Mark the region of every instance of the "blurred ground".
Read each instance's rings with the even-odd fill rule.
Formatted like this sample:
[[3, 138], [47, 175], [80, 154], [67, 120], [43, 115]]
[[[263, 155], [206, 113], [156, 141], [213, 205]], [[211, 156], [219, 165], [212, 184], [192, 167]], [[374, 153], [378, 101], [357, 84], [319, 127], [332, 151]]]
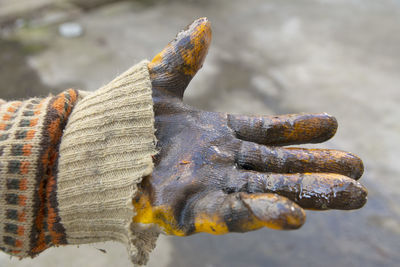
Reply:
[[[362, 181], [369, 190], [369, 201], [363, 209], [349, 212], [338, 211], [308, 212], [307, 223], [299, 231], [283, 232], [266, 229], [246, 234], [233, 234], [224, 236], [198, 235], [187, 238], [162, 237], [148, 266], [191, 267], [233, 266], [397, 266], [400, 259], [400, 106], [400, 1], [390, 0], [287, 0], [153, 1], [130, 1], [98, 6], [108, 1], [79, 1], [88, 5], [75, 5], [76, 1], [59, 0], [23, 1], [0, 0], [0, 98], [18, 98], [34, 95], [43, 95], [69, 87], [93, 91], [133, 64], [144, 58], [151, 59], [179, 30], [197, 17], [207, 16], [213, 24], [214, 39], [207, 61], [187, 92], [186, 102], [205, 109], [250, 114], [275, 114], [299, 112], [327, 112], [337, 117], [340, 126], [336, 138], [318, 147], [347, 150], [358, 154], [364, 161], [366, 169]], [[130, 266], [123, 245], [107, 243], [75, 247], [50, 249], [32, 261], [12, 259], [0, 253], [0, 266]], [[58, 25], [66, 21], [78, 22], [85, 29], [82, 37], [68, 39], [58, 35]], [[105, 254], [97, 249], [106, 249]]]

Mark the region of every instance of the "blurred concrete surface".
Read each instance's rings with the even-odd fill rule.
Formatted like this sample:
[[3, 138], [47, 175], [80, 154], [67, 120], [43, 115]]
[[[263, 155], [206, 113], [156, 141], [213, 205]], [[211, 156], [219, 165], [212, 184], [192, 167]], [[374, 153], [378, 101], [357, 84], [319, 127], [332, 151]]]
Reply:
[[[361, 182], [369, 189], [369, 201], [363, 209], [355, 211], [308, 212], [307, 223], [298, 231], [283, 232], [266, 229], [246, 234], [232, 234], [224, 236], [198, 235], [186, 238], [162, 237], [148, 266], [208, 266], [398, 266], [400, 246], [400, 80], [400, 1], [388, 0], [286, 0], [261, 0], [177, 1], [130, 1], [111, 4], [86, 10], [76, 6], [64, 9], [56, 16], [44, 12], [38, 17], [31, 14], [13, 22], [4, 24], [0, 33], [0, 97], [11, 98], [45, 94], [70, 87], [93, 91], [133, 64], [144, 58], [150, 59], [168, 43], [182, 27], [198, 17], [207, 16], [213, 24], [213, 43], [204, 67], [190, 85], [185, 101], [200, 108], [217, 111], [252, 114], [275, 114], [305, 112], [327, 112], [338, 117], [339, 129], [335, 138], [323, 144], [308, 147], [334, 148], [354, 152], [364, 160], [365, 172]], [[49, 249], [32, 261], [12, 259], [0, 253], [0, 266], [130, 266], [123, 245], [111, 243]], [[67, 39], [58, 34], [58, 25], [66, 21], [78, 22], [84, 29], [84, 36]], [[9, 1], [0, 0], [0, 7]]]

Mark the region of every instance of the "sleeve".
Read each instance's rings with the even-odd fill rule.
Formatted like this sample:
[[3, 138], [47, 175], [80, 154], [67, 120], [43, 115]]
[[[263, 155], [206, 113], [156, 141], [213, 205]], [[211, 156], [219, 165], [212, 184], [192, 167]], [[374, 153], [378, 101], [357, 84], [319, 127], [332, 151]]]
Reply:
[[[148, 255], [155, 246], [158, 234], [155, 230], [142, 228], [131, 221], [135, 214], [132, 201], [137, 191], [137, 185], [145, 175], [150, 175], [153, 169], [152, 156], [156, 154], [153, 104], [151, 94], [151, 83], [146, 61], [143, 61], [95, 92], [88, 92], [69, 90], [55, 97], [51, 97], [41, 100], [35, 99], [22, 102], [13, 102], [0, 105], [0, 115], [3, 120], [0, 124], [0, 213], [0, 249], [10, 254], [21, 257], [34, 256], [49, 247], [70, 244], [84, 244], [112, 240], [124, 243], [134, 264], [141, 265], [147, 263]], [[3, 123], [4, 119], [10, 118], [11, 124]]]
[[[57, 162], [57, 154], [63, 128], [78, 98], [78, 92], [74, 90], [68, 90], [57, 96], [41, 99], [35, 98], [24, 101], [3, 102], [0, 106], [0, 250], [15, 256], [21, 257], [33, 256], [51, 244], [63, 244], [63, 239], [59, 234], [59, 230], [52, 227], [60, 222], [53, 207], [47, 205], [47, 199], [50, 195], [49, 189], [54, 182]], [[47, 224], [48, 216], [52, 217], [53, 223]]]

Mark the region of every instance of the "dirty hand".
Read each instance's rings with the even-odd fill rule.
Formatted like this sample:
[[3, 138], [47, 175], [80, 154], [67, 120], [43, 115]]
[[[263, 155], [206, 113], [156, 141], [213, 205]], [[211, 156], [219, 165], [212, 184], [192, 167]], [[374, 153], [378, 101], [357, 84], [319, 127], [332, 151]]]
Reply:
[[353, 154], [336, 150], [320, 149], [288, 148], [283, 146], [287, 145], [324, 142], [335, 134], [337, 127], [335, 118], [326, 114], [299, 114], [275, 116], [248, 116], [202, 111], [186, 105], [182, 101], [184, 92], [191, 79], [201, 67], [207, 53], [211, 38], [210, 23], [204, 18], [196, 21], [183, 31], [159, 54], [148, 65], [152, 81], [156, 132], [159, 154], [154, 157], [155, 168], [151, 176], [145, 178], [140, 186], [140, 192], [133, 201], [137, 214], [134, 218], [134, 222], [158, 227], [160, 231], [168, 234], [184, 236], [200, 232], [216, 234], [251, 231], [265, 226], [276, 229], [298, 229], [305, 221], [305, 213], [303, 209], [358, 209], [366, 203], [367, 190], [357, 181], [363, 173], [363, 165], [361, 160]]

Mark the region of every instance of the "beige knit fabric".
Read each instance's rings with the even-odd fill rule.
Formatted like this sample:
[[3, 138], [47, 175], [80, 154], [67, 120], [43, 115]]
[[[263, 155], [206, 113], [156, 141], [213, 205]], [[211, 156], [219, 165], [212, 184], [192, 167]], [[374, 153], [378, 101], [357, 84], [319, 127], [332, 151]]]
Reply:
[[153, 165], [151, 156], [155, 154], [154, 116], [152, 104], [151, 83], [147, 66], [148, 61], [143, 61], [130, 69], [105, 86], [93, 93], [80, 92], [81, 99], [75, 107], [70, 117], [62, 138], [60, 149], [57, 198], [59, 205], [59, 213], [61, 220], [61, 224], [65, 227], [68, 244], [80, 244], [111, 240], [115, 240], [127, 244], [132, 261], [137, 264], [144, 264], [147, 260], [149, 252], [154, 248], [158, 234], [150, 230], [137, 233], [132, 224], [132, 219], [135, 213], [131, 202], [137, 191], [137, 184], [141, 182], [143, 177], [152, 173]]

